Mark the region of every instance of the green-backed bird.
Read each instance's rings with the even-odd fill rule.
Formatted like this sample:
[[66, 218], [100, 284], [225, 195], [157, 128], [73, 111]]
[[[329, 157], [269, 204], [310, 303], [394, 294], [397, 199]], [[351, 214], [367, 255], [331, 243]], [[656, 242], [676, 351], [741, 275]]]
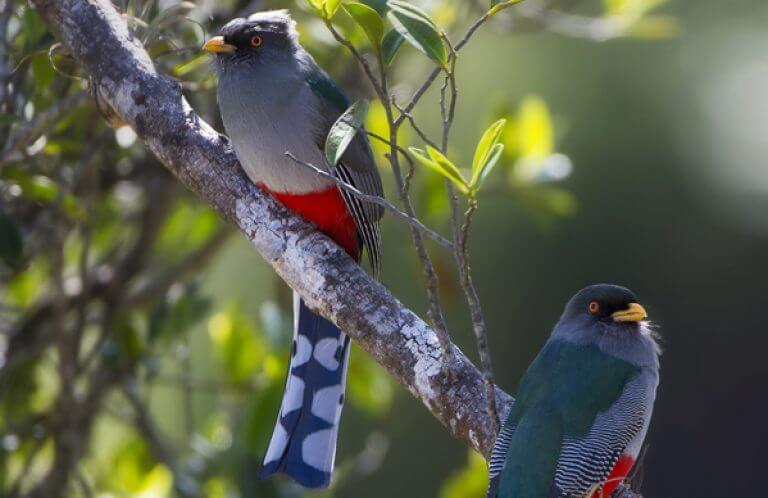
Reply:
[[659, 346], [644, 309], [630, 290], [616, 285], [600, 284], [581, 289], [567, 304], [549, 339], [523, 377], [513, 406], [496, 440], [490, 463], [489, 498], [608, 498], [629, 473], [636, 461], [648, 429], [659, 379]]
[[[294, 23], [286, 10], [259, 12], [247, 18], [235, 19], [223, 26], [219, 34], [206, 42], [203, 48], [214, 54], [218, 78], [217, 96], [223, 122], [239, 161], [251, 180], [270, 193], [286, 207], [314, 224], [354, 258], [360, 260], [362, 248], [366, 249], [375, 274], [380, 268], [380, 242], [379, 221], [382, 216], [382, 207], [361, 200], [287, 156], [290, 152], [299, 160], [313, 164], [369, 195], [382, 196], [382, 184], [366, 135], [358, 132], [336, 164], [327, 163], [324, 151], [326, 137], [335, 121], [350, 106], [346, 96], [300, 44]], [[312, 311], [295, 294], [294, 299], [294, 332], [289, 370], [278, 419], [263, 462], [262, 477], [281, 472], [307, 487], [323, 487], [329, 484], [334, 464], [338, 426], [344, 401], [345, 383], [350, 345], [349, 338], [332, 323]]]

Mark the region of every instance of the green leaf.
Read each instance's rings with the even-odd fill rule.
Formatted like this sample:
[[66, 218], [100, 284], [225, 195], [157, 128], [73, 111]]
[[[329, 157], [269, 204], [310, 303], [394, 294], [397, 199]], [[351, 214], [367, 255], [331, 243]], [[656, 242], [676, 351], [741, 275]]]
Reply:
[[364, 4], [355, 2], [351, 2], [344, 5], [344, 8], [347, 12], [365, 32], [371, 44], [378, 53], [381, 49], [381, 44], [384, 34], [384, 25], [382, 19], [376, 10]]
[[420, 9], [406, 2], [392, 0], [387, 3], [391, 10], [387, 15], [393, 26], [410, 44], [426, 55], [441, 67], [447, 67], [448, 54], [439, 29], [427, 14]]
[[339, 8], [341, 4], [341, 0], [324, 0], [323, 5], [323, 11], [327, 19], [332, 19], [335, 15]]
[[497, 143], [492, 147], [489, 155], [486, 161], [479, 171], [477, 179], [472, 181], [472, 187], [477, 190], [481, 188], [491, 171], [498, 161], [502, 154], [505, 146]]
[[484, 133], [477, 145], [474, 156], [472, 166], [472, 175], [471, 184], [475, 185], [479, 178], [482, 170], [486, 165], [494, 147], [499, 141], [503, 130], [506, 123], [506, 119], [500, 119], [492, 124]]
[[20, 260], [23, 252], [23, 240], [20, 231], [12, 219], [4, 214], [0, 212], [0, 257], [9, 267], [15, 267]]
[[327, 136], [324, 150], [326, 159], [330, 165], [337, 165], [340, 159], [358, 131], [362, 129], [368, 109], [368, 100], [360, 100], [352, 104], [337, 120], [331, 128]]
[[405, 39], [398, 31], [393, 29], [387, 33], [382, 42], [382, 48], [381, 50], [383, 63], [385, 67], [389, 66], [392, 61], [398, 52], [398, 51]]
[[439, 151], [430, 146], [427, 146], [426, 154], [423, 150], [411, 146], [409, 150], [416, 160], [424, 166], [437, 172], [454, 183], [458, 187], [461, 192], [465, 194], [469, 193], [469, 186], [458, 168]]

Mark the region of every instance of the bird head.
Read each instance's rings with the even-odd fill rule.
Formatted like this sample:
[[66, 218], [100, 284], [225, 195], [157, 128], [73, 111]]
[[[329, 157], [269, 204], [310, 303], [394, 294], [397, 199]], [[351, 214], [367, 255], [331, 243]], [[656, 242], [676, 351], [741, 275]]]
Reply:
[[585, 288], [579, 291], [567, 304], [561, 319], [589, 324], [599, 324], [620, 326], [624, 328], [637, 328], [647, 317], [647, 311], [638, 303], [638, 299], [632, 291], [624, 287], [608, 284], [597, 284]]
[[286, 10], [275, 10], [256, 13], [247, 18], [238, 18], [231, 21], [221, 28], [219, 35], [212, 37], [203, 45], [203, 49], [215, 55], [216, 66], [221, 71], [239, 63], [262, 64], [270, 62], [290, 61], [299, 47], [295, 23]]
[[630, 290], [621, 286], [606, 284], [597, 284], [582, 289], [568, 302], [563, 313], [552, 334], [552, 339], [560, 339], [573, 343], [597, 346], [604, 351], [618, 357], [626, 359], [634, 363], [657, 367], [660, 350], [651, 324], [647, 321], [648, 315], [644, 307], [639, 303], [636, 295]]

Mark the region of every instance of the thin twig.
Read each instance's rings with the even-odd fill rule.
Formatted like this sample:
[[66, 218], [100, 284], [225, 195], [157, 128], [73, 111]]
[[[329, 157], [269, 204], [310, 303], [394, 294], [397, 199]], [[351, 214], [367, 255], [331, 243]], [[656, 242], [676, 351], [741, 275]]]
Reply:
[[455, 242], [460, 246], [457, 253], [462, 286], [469, 306], [478, 353], [480, 360], [487, 400], [487, 410], [489, 417], [494, 425], [492, 430], [497, 431], [499, 427], [499, 419], [497, 411], [492, 362], [487, 333], [487, 328], [481, 306], [481, 302], [474, 284], [469, 263], [468, 246], [468, 240], [470, 228], [477, 209], [477, 200], [473, 198], [469, 200], [469, 205], [464, 217], [464, 222], [461, 228], [461, 239]]
[[[496, 406], [492, 364], [488, 343], [487, 330], [480, 300], [472, 278], [468, 252], [468, 240], [471, 223], [477, 208], [477, 201], [472, 192], [469, 198], [469, 206], [461, 223], [458, 210], [458, 200], [455, 189], [451, 182], [446, 179], [445, 183], [451, 209], [451, 222], [453, 230], [454, 253], [459, 272], [461, 284], [469, 308], [479, 356], [481, 361], [481, 366], [486, 394], [486, 409], [492, 424], [493, 431], [499, 431], [499, 420]], [[450, 51], [450, 64], [446, 72], [445, 82], [440, 91], [440, 106], [443, 123], [441, 142], [443, 153], [447, 151], [450, 131], [454, 120], [458, 92], [455, 74], [457, 55], [446, 36], [445, 41]], [[450, 100], [446, 103], [446, 94], [450, 89]]]
[[298, 159], [290, 152], [285, 152], [285, 155], [298, 164], [310, 169], [319, 176], [333, 182], [339, 187], [364, 201], [374, 203], [387, 209], [401, 219], [405, 221], [411, 226], [428, 235], [440, 244], [447, 248], [452, 249], [454, 245], [449, 240], [427, 227], [419, 220], [401, 211], [395, 206], [384, 198], [380, 196], [365, 194], [356, 188], [333, 175], [321, 169], [310, 163]]
[[412, 129], [417, 133], [424, 143], [436, 149], [440, 149], [435, 142], [430, 139], [426, 134], [417, 124], [414, 117], [410, 112], [406, 112], [405, 109], [400, 106], [392, 96], [391, 101], [393, 106], [399, 111], [401, 116], [405, 116], [408, 120], [410, 124]]

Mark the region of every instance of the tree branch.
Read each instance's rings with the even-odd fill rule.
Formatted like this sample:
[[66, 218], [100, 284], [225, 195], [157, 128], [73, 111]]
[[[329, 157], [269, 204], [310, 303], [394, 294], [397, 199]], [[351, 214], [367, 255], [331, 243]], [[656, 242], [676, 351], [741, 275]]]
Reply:
[[[291, 214], [269, 196], [249, 182], [240, 168], [226, 138], [220, 135], [194, 112], [182, 95], [179, 83], [157, 72], [148, 55], [111, 4], [105, 0], [31, 0], [51, 30], [89, 74], [99, 94], [118, 116], [132, 127], [147, 146], [173, 174], [238, 228], [284, 280], [300, 294], [310, 308], [330, 319], [348, 333], [416, 397], [456, 436], [485, 455], [489, 455], [496, 437], [486, 411], [486, 398], [481, 373], [454, 345], [450, 344], [450, 356], [442, 352], [435, 332], [414, 313], [405, 307], [380, 284], [374, 281], [341, 249], [306, 223]], [[506, 416], [512, 401], [511, 396], [496, 389], [500, 416]]]

